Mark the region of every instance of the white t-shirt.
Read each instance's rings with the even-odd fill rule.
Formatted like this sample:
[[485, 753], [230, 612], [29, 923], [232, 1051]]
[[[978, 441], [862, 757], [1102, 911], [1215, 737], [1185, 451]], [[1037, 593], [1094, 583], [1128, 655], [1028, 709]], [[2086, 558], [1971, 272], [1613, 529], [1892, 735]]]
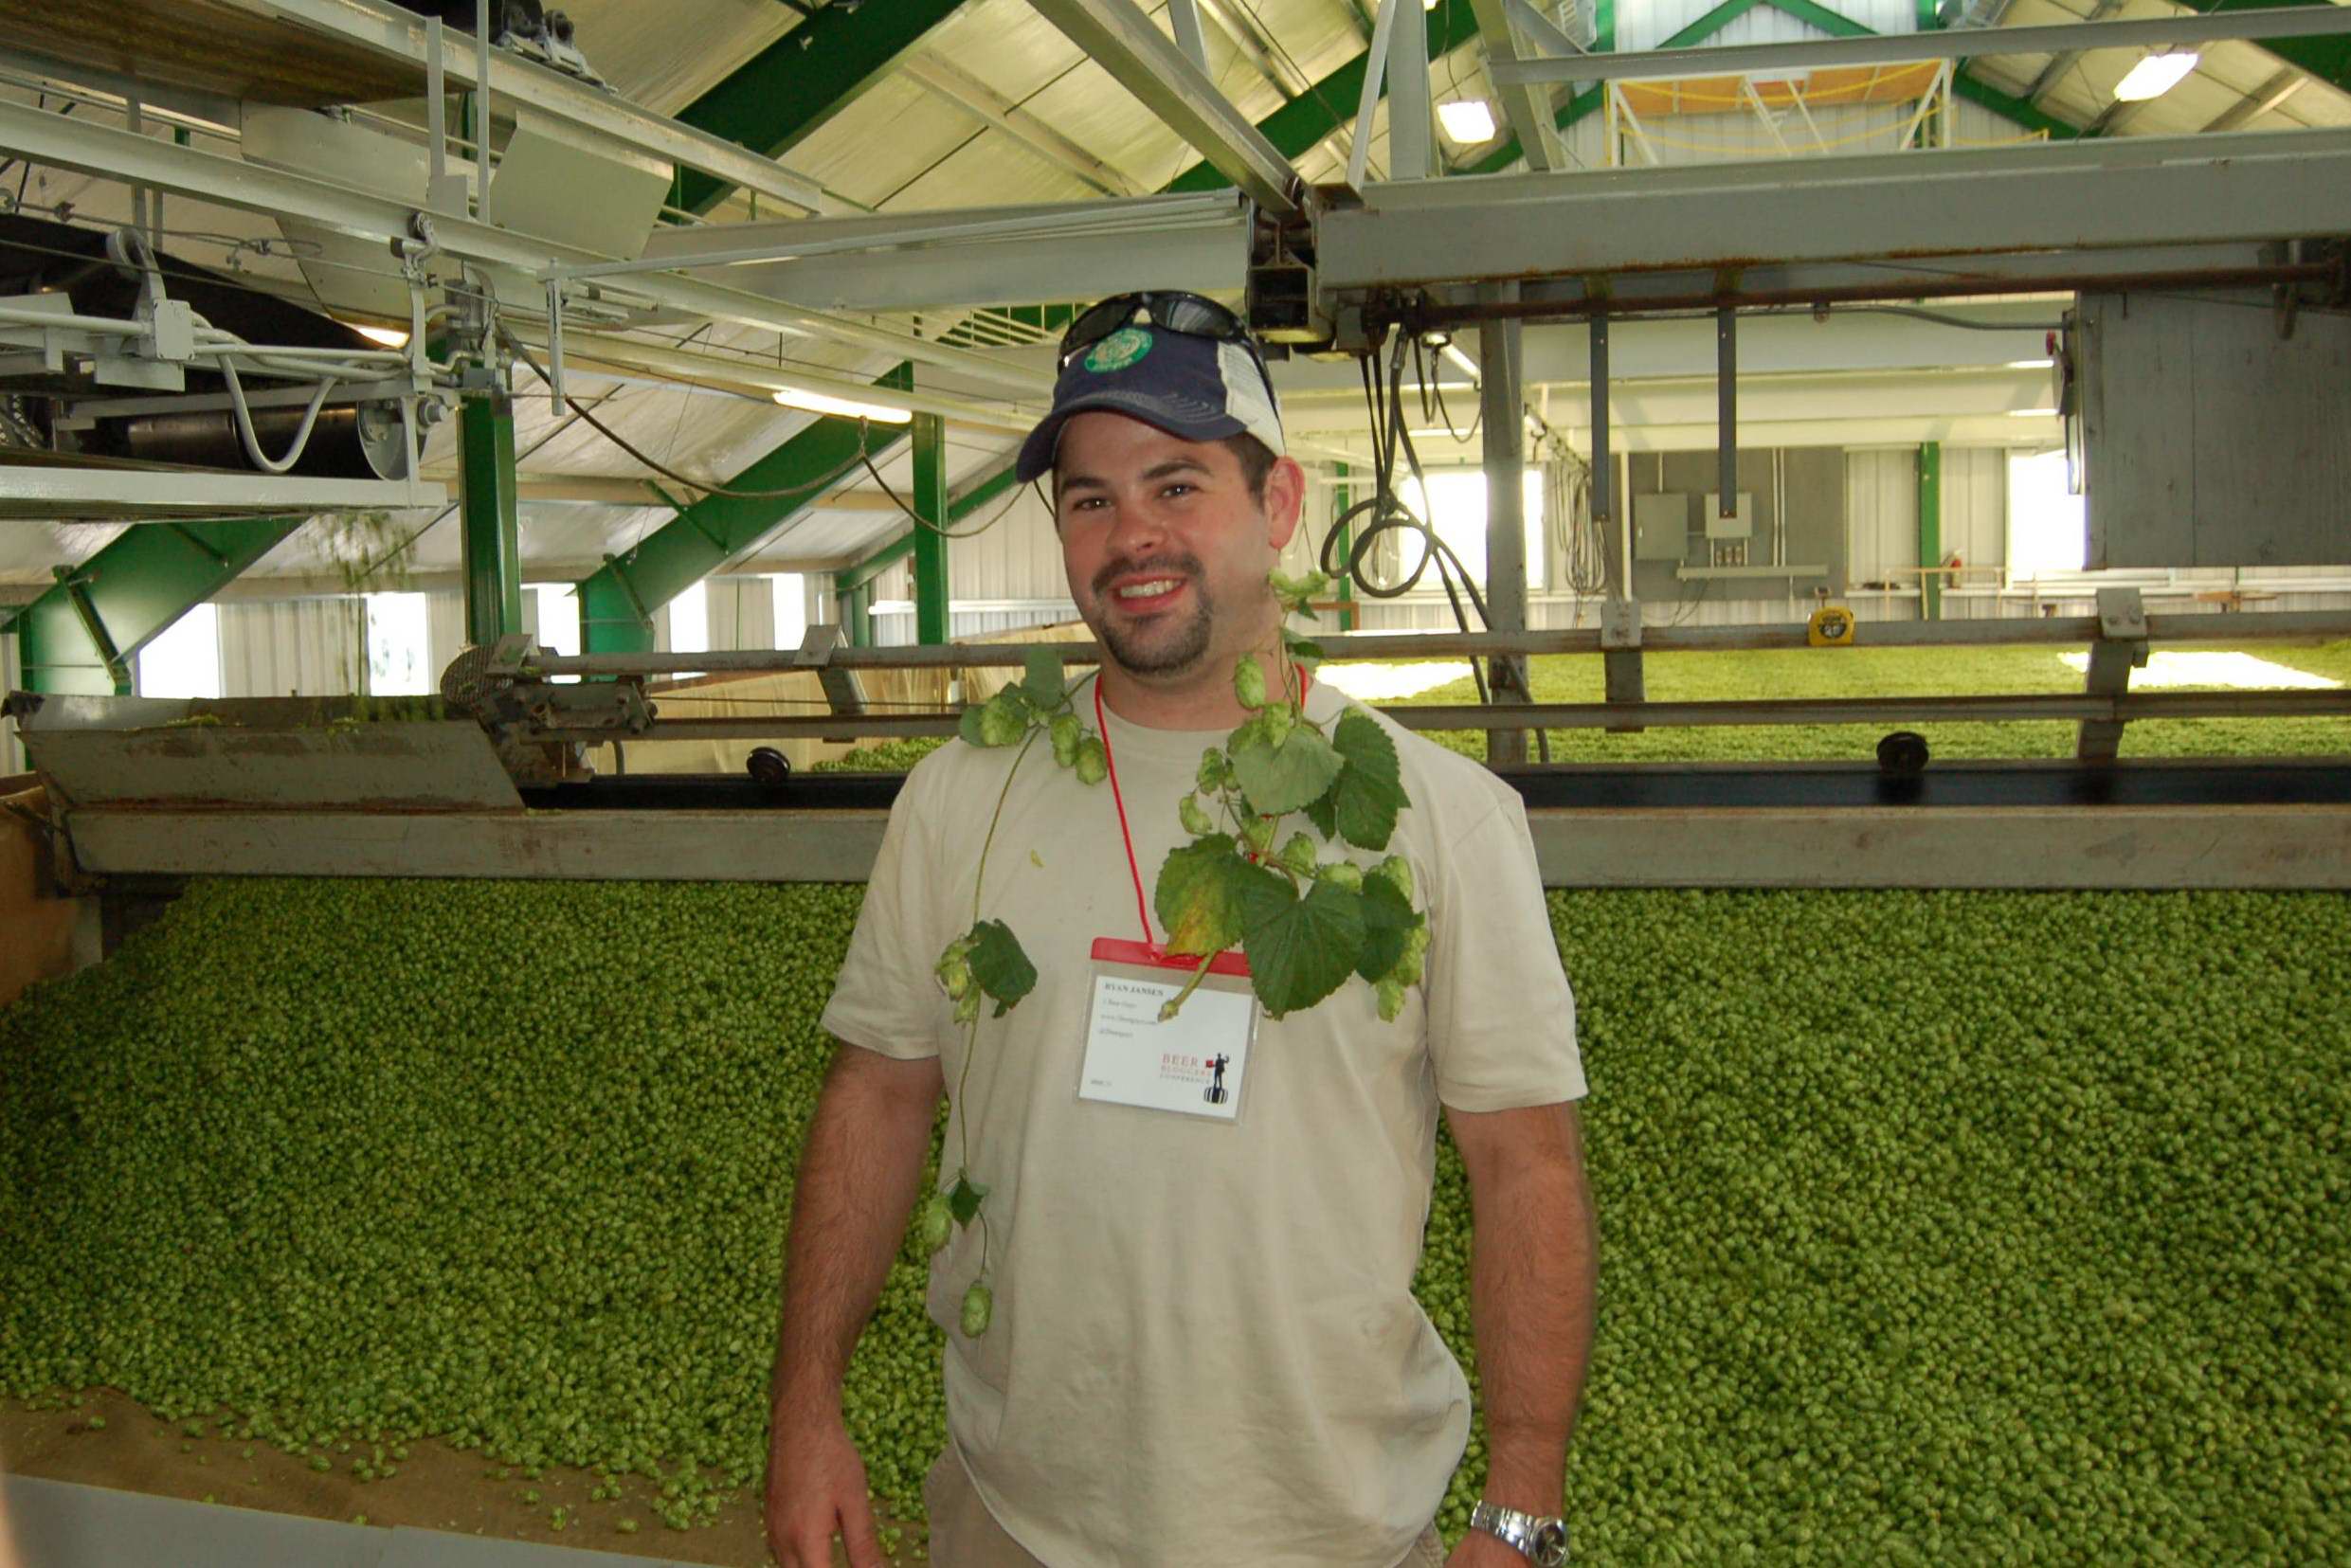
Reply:
[[[1011, 1536], [1053, 1568], [1293, 1568], [1394, 1564], [1433, 1517], [1467, 1441], [1471, 1397], [1462, 1372], [1410, 1293], [1430, 1200], [1438, 1105], [1482, 1112], [1577, 1099], [1584, 1093], [1571, 998], [1549, 927], [1522, 802], [1487, 769], [1374, 715], [1396, 740], [1409, 801], [1388, 850], [1407, 856], [1434, 928], [1423, 979], [1394, 1023], [1381, 1021], [1371, 987], [1354, 976], [1316, 1007], [1257, 1024], [1239, 1125], [1078, 1098], [1094, 939], [1140, 937], [1136, 899], [1110, 784], [1083, 785], [1038, 741], [1005, 796], [978, 914], [1008, 923], [1040, 974], [1036, 989], [1002, 1020], [985, 1007], [971, 1063], [931, 970], [943, 946], [969, 928], [981, 845], [1018, 749], [949, 745], [922, 761], [898, 797], [823, 1026], [841, 1039], [899, 1058], [941, 1055], [952, 1104], [944, 1167], [951, 1181], [968, 1119], [972, 1179], [988, 1186], [993, 1325], [978, 1340], [959, 1332], [959, 1301], [981, 1265], [980, 1227], [961, 1228], [934, 1264], [928, 1308], [944, 1330], [949, 1435], [989, 1509]], [[1146, 730], [1108, 713], [1107, 730], [1148, 902], [1166, 855], [1189, 840], [1177, 818], [1204, 749], [1230, 732]], [[1317, 683], [1306, 712], [1328, 730], [1348, 700]], [[1077, 710], [1092, 723], [1092, 680], [1076, 687]]]

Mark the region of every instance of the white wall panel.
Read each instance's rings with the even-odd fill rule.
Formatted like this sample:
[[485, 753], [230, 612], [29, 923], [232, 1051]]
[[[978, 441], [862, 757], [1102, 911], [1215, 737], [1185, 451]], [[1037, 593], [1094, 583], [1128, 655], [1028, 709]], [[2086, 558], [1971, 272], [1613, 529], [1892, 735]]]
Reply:
[[364, 617], [360, 600], [353, 598], [308, 598], [285, 601], [224, 601], [218, 606], [225, 697], [351, 694], [356, 691], [364, 658]]
[[1847, 458], [1847, 513], [1849, 532], [1849, 577], [1855, 585], [1875, 581], [1896, 581], [1908, 587], [1916, 584], [1909, 571], [1919, 566], [1917, 528], [1917, 458], [1910, 449], [1852, 451]]

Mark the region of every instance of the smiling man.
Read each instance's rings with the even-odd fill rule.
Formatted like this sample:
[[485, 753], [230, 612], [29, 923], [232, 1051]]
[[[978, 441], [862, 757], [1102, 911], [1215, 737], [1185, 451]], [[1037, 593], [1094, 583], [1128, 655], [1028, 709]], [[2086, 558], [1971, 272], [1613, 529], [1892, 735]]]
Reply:
[[[1176, 817], [1202, 757], [1246, 717], [1233, 683], [1242, 655], [1277, 668], [1280, 613], [1266, 578], [1298, 526], [1306, 477], [1288, 455], [1262, 359], [1230, 313], [1196, 296], [1124, 296], [1082, 315], [1065, 337], [1054, 406], [1022, 448], [1021, 478], [1050, 473], [1070, 592], [1106, 656], [1073, 696], [1101, 725], [1112, 788], [1090, 788], [1062, 767], [1020, 768], [1017, 748], [944, 747], [911, 774], [894, 810], [824, 1026], [842, 1042], [807, 1138], [788, 1241], [768, 1503], [769, 1535], [784, 1568], [818, 1568], [839, 1532], [854, 1568], [879, 1567], [862, 1467], [841, 1415], [841, 1378], [914, 1203], [938, 1098], [951, 1083], [949, 1139], [968, 1138], [970, 1176], [988, 1187], [989, 1235], [967, 1226], [933, 1262], [929, 1310], [945, 1332], [949, 1443], [925, 1486], [932, 1559], [947, 1568], [1389, 1568], [1564, 1562], [1561, 1477], [1592, 1331], [1596, 1240], [1573, 1104], [1584, 1091], [1570, 994], [1551, 939], [1522, 802], [1486, 769], [1387, 723], [1409, 800], [1388, 849], [1407, 860], [1432, 923], [1424, 978], [1391, 1022], [1360, 982], [1275, 1020], [1227, 998], [1228, 1033], [1165, 1065], [1219, 1064], [1162, 1101], [1103, 1084], [1090, 1038], [1094, 954], [1107, 937], [1155, 943], [1147, 888], [1185, 835]], [[1470, 1173], [1476, 1241], [1471, 1291], [1488, 1434], [1488, 1486], [1472, 1532], [1448, 1558], [1432, 1522], [1470, 1433], [1468, 1383], [1410, 1291], [1429, 1206], [1440, 1112]], [[974, 907], [1016, 929], [1040, 979], [1015, 1014], [982, 1025], [971, 1051], [930, 974], [939, 950], [970, 923]], [[984, 1335], [961, 1332], [958, 1301], [986, 1253], [996, 1306]], [[1305, 713], [1327, 730], [1348, 699], [1314, 683]], [[1000, 798], [996, 856], [977, 887], [983, 840]]]

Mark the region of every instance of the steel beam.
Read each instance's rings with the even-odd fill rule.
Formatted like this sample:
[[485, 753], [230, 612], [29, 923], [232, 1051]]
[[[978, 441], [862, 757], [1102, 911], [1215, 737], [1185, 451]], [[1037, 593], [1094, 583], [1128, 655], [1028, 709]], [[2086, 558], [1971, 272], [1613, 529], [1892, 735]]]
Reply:
[[[2063, 77], [2077, 65], [2089, 49], [2082, 47], [2059, 50], [2049, 58], [2025, 89], [2022, 98], [2036, 108]], [[2127, 5], [2130, 0], [2096, 0], [2096, 4], [2083, 21], [2089, 24], [2102, 23]]]
[[[1487, 501], [1486, 619], [1490, 629], [1504, 636], [1523, 632], [1527, 625], [1527, 572], [1524, 522], [1524, 488], [1526, 427], [1519, 322], [1498, 321], [1482, 325], [1479, 332], [1479, 390], [1483, 429], [1483, 465]], [[1507, 656], [1489, 661], [1489, 686], [1497, 707], [1525, 703], [1530, 696], [1524, 658]], [[1494, 766], [1518, 766], [1526, 761], [1527, 738], [1523, 728], [1487, 730], [1488, 758]], [[1515, 297], [1516, 284], [1496, 284], [1489, 290], [1497, 300]]]
[[[2131, 807], [1949, 807], [1594, 809], [1530, 807], [1526, 814], [1546, 887], [1698, 887], [2135, 889], [2351, 887], [2351, 808], [2333, 805]], [[715, 881], [863, 881], [871, 873], [888, 817], [885, 811], [571, 811], [530, 813], [142, 812], [88, 810], [66, 816], [77, 862], [96, 874], [350, 875]], [[2008, 853], [1983, 854], [1992, 839]]]
[[[1371, 58], [1367, 50], [1316, 81], [1309, 91], [1258, 122], [1257, 128], [1284, 157], [1297, 158], [1351, 122], [1347, 117], [1357, 103]], [[1470, 0], [1440, 0], [1423, 14], [1430, 58], [1440, 58], [1477, 35]], [[1211, 189], [1231, 183], [1212, 165], [1203, 160], [1185, 171], [1166, 188], [1170, 192]]]
[[[1547, 88], [1522, 85], [1497, 88], [1508, 124], [1522, 149], [1531, 169], [1544, 171], [1566, 168]], [[1471, 0], [1489, 62], [1514, 61], [1520, 57], [1521, 32], [1507, 0]]]
[[[904, 438], [901, 428], [877, 429], [854, 420], [822, 417], [726, 481], [728, 490], [785, 492], [771, 496], [707, 495], [578, 585], [583, 651], [594, 653], [649, 653], [653, 645], [652, 614], [688, 586], [752, 549], [798, 517], [821, 505], [825, 496], [861, 471], [864, 457], [884, 454]], [[876, 384], [887, 389], [909, 379], [911, 369], [902, 365]]]
[[482, 647], [521, 630], [521, 572], [518, 546], [514, 416], [511, 396], [503, 390], [464, 398], [460, 417], [461, 503], [464, 571], [466, 633], [469, 643]]
[[1796, 262], [2073, 248], [2213, 243], [2351, 233], [2351, 132], [2322, 131], [2269, 135], [2252, 144], [2155, 137], [2003, 149], [1917, 152], [1750, 166], [1695, 166], [1374, 186], [1361, 208], [1329, 211], [1318, 226], [1320, 285], [1327, 291], [1547, 275], [1579, 275], [1644, 269], [1741, 267], [1757, 256]]
[[1107, 197], [1128, 197], [1137, 194], [1139, 188], [1120, 172], [1000, 93], [933, 56], [915, 56], [899, 64], [900, 73]]
[[942, 424], [934, 417], [917, 416], [913, 426], [913, 571], [917, 642], [942, 645], [951, 640], [949, 543], [944, 532], [949, 513]]
[[2289, 65], [2282, 68], [2251, 93], [2202, 127], [2201, 134], [2217, 134], [2234, 131], [2253, 119], [2277, 108], [2293, 96], [2311, 80], [2297, 68]]
[[[34, 164], [75, 171], [274, 217], [295, 217], [364, 239], [406, 246], [417, 241], [419, 209], [398, 201], [314, 177], [243, 161], [12, 103], [0, 101], [0, 149]], [[663, 309], [803, 336], [814, 336], [952, 369], [1020, 390], [1049, 394], [1051, 377], [991, 357], [683, 277], [647, 273], [630, 278], [626, 291]], [[615, 259], [446, 214], [429, 216], [433, 242], [445, 256], [512, 267], [536, 278], [552, 266], [589, 266]]]
[[259, 560], [308, 519], [298, 517], [232, 518], [129, 528], [76, 568], [59, 568], [59, 582], [16, 612], [7, 626], [19, 637], [19, 664], [27, 691], [128, 695], [132, 685], [132, 661], [142, 647]]
[[2274, 7], [2143, 20], [1860, 36], [1773, 44], [1657, 50], [1496, 63], [1490, 73], [1501, 86], [1730, 75], [1764, 70], [1820, 69], [1903, 63], [1921, 61], [2122, 47], [2141, 48], [2223, 41], [2326, 38], [2351, 33], [2351, 9], [2332, 5]]
[[1270, 212], [1286, 215], [1301, 209], [1303, 181], [1282, 153], [1226, 99], [1212, 81], [1130, 0], [1031, 0], [1034, 7], [1228, 178]]
[[[963, 0], [887, 0], [864, 5], [827, 4], [678, 113], [678, 121], [769, 158], [779, 158], [880, 80], [933, 28], [959, 9]], [[733, 187], [690, 170], [680, 178], [678, 206], [694, 213], [708, 213]]]

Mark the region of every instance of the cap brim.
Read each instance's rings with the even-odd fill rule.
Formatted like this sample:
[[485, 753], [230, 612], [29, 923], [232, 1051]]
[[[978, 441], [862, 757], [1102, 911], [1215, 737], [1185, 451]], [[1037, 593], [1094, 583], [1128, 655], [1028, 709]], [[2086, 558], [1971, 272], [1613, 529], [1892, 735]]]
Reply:
[[1183, 397], [1153, 396], [1128, 389], [1107, 388], [1085, 394], [1053, 410], [1029, 433], [1021, 449], [1016, 469], [1017, 482], [1027, 483], [1054, 468], [1061, 431], [1070, 418], [1091, 410], [1121, 413], [1183, 439], [1199, 442], [1221, 441], [1248, 432], [1242, 421], [1225, 412], [1205, 412], [1200, 403]]

